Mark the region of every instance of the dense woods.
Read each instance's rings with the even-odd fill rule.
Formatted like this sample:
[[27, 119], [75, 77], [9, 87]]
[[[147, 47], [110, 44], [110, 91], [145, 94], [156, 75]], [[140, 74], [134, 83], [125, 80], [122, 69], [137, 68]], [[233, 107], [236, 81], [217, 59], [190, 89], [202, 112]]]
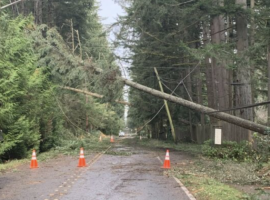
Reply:
[[[97, 13], [98, 6], [94, 0], [82, 1], [43, 1], [23, 1], [1, 10], [0, 18], [0, 128], [3, 134], [3, 140], [0, 146], [0, 156], [1, 160], [13, 158], [24, 158], [34, 148], [41, 151], [45, 151], [57, 145], [63, 139], [68, 137], [90, 135], [99, 130], [106, 134], [117, 134], [123, 125], [123, 113], [124, 107], [114, 101], [122, 99], [122, 85], [110, 79], [120, 73], [109, 44], [107, 40], [105, 31], [100, 23]], [[64, 89], [62, 87], [71, 87], [104, 95], [104, 99], [97, 99], [90, 96]], [[94, 66], [103, 69], [105, 73], [101, 76], [94, 73]], [[0, 7], [7, 5], [11, 1], [1, 1]]]
[[[158, 71], [165, 93], [174, 95], [217, 110], [230, 110], [226, 112], [244, 119], [267, 125], [268, 121], [267, 107], [259, 107], [231, 110], [231, 109], [269, 100], [269, 69], [269, 2], [260, 0], [188, 0], [154, 0], [150, 1], [140, 0], [132, 1], [120, 1], [126, 9], [127, 15], [120, 18], [122, 27], [118, 35], [117, 45], [130, 49], [130, 56], [123, 58], [131, 63], [130, 73], [133, 80], [146, 86], [159, 90], [158, 79], [154, 72], [154, 66]], [[238, 141], [247, 140], [252, 141], [252, 132], [220, 120], [208, 116], [180, 105], [168, 103], [177, 135], [177, 140], [200, 142], [213, 138], [213, 127], [222, 127], [223, 133], [223, 140], [231, 140]], [[164, 138], [171, 133], [166, 110], [162, 109], [163, 101], [131, 88], [130, 93], [130, 101], [132, 105], [137, 105], [129, 109], [129, 120], [130, 126], [137, 127], [145, 127], [146, 133], [155, 138]]]
[[[239, 142], [245, 140], [252, 142], [254, 128], [249, 130], [221, 120], [187, 106], [168, 102], [171, 122], [162, 100], [132, 88], [129, 91], [129, 103], [123, 101], [123, 80], [117, 79], [121, 74], [110, 45], [107, 40], [107, 30], [103, 29], [97, 14], [98, 5], [95, 0], [71, 1], [38, 0], [34, 1], [21, 1], [12, 5], [13, 1], [1, 1], [0, 6], [11, 4], [0, 12], [0, 91], [0, 128], [3, 132], [4, 138], [0, 147], [0, 156], [4, 159], [25, 157], [29, 150], [33, 148], [45, 151], [53, 147], [64, 137], [88, 135], [98, 130], [108, 134], [117, 134], [123, 125], [124, 106], [118, 102], [130, 105], [128, 116], [128, 126], [136, 129], [140, 133], [146, 133], [148, 137], [201, 143], [214, 137], [213, 132], [215, 127], [222, 127], [222, 139]], [[259, 124], [264, 125], [262, 129], [269, 125], [270, 106], [243, 107], [270, 100], [270, 86], [269, 19], [270, 3], [265, 0], [154, 0], [117, 0], [126, 11], [126, 15], [120, 17], [115, 26], [120, 27], [116, 32], [115, 47], [127, 49], [120, 59], [130, 63], [129, 72], [132, 80], [147, 87], [159, 90], [163, 88], [164, 92], [213, 109]], [[103, 73], [96, 73], [97, 68], [102, 69]]]
[[[144, 195], [149, 199], [163, 199], [171, 194], [173, 199], [185, 199], [179, 192], [184, 188], [186, 194], [192, 194], [198, 199], [269, 199], [270, 169], [270, 0], [0, 0], [0, 199], [59, 198], [107, 198], [128, 197], [138, 199]], [[126, 13], [117, 18], [115, 23], [103, 25], [99, 11], [104, 5], [115, 13], [117, 9], [111, 8], [112, 2], [120, 4]], [[30, 158], [33, 150], [31, 162], [41, 161], [38, 172], [40, 177], [25, 164]], [[166, 148], [166, 153], [163, 167], [164, 171], [160, 169], [161, 160]], [[88, 165], [83, 171], [79, 168], [81, 160]], [[79, 166], [71, 163], [77, 159], [80, 151]], [[98, 177], [94, 186], [90, 176]], [[82, 182], [87, 183], [83, 190], [79, 189]], [[159, 196], [154, 192], [160, 190], [164, 195]], [[172, 156], [170, 167], [169, 151]], [[134, 184], [129, 184], [130, 176]], [[109, 135], [120, 136], [115, 139]]]

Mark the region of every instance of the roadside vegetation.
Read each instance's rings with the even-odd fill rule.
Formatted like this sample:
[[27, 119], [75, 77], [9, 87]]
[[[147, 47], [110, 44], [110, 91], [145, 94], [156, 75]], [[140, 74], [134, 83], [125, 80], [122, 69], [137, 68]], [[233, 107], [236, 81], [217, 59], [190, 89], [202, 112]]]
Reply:
[[[122, 26], [119, 34], [117, 43], [131, 52], [127, 58], [131, 62], [130, 71], [132, 79], [138, 83], [175, 96], [186, 100], [186, 103], [181, 105], [168, 101], [168, 108], [164, 108], [165, 100], [154, 98], [150, 94], [142, 93], [134, 88], [130, 88], [130, 104], [135, 105], [129, 109], [128, 118], [128, 125], [139, 133], [151, 139], [144, 139], [138, 143], [157, 150], [167, 148], [179, 151], [186, 155], [190, 155], [190, 159], [175, 161], [178, 163], [168, 172], [182, 180], [198, 199], [270, 199], [268, 195], [259, 195], [269, 190], [270, 159], [270, 143], [267, 128], [254, 135], [248, 130], [252, 125], [246, 129], [240, 128], [241, 123], [231, 124], [215, 118], [224, 113], [266, 126], [270, 125], [269, 87], [270, 83], [270, 52], [270, 30], [269, 21], [270, 1], [262, 0], [198, 0], [194, 1], [178, 0], [155, 1], [135, 0], [122, 0], [128, 13], [119, 20]], [[213, 145], [216, 127], [222, 127], [222, 146]], [[194, 109], [190, 102], [216, 110], [217, 112], [207, 112], [202, 108]], [[167, 138], [171, 141], [164, 142]], [[256, 103], [262, 103], [259, 107]]]
[[[0, 171], [25, 163], [31, 156], [32, 149], [36, 149], [41, 161], [59, 155], [77, 155], [80, 147], [84, 147], [87, 153], [102, 151], [108, 147], [109, 141], [98, 143], [100, 131], [106, 135], [116, 134], [124, 127], [123, 120], [124, 107], [115, 102], [123, 100], [123, 85], [117, 78], [121, 72], [112, 50], [114, 46], [107, 42], [107, 31], [103, 29], [97, 14], [98, 6], [96, 0], [72, 1], [61, 1], [53, 2], [44, 0], [41, 5], [32, 1], [19, 1], [0, 12]], [[130, 63], [129, 74], [133, 81], [158, 90], [162, 84], [165, 92], [213, 109], [230, 113], [231, 115], [258, 123], [270, 126], [270, 104], [266, 105], [270, 95], [270, 32], [269, 19], [270, 3], [266, 0], [195, 0], [157, 0], [153, 1], [139, 0], [115, 0], [123, 5], [127, 14], [119, 18], [115, 26], [119, 25], [115, 47], [126, 48], [122, 60]], [[129, 100], [132, 105], [128, 112], [128, 126], [137, 130], [143, 129], [149, 138], [162, 139], [169, 138], [168, 143], [157, 140], [141, 140], [139, 144], [153, 148], [171, 148], [191, 156], [191, 160], [180, 161], [167, 173], [181, 179], [198, 199], [267, 199], [265, 192], [269, 189], [270, 180], [270, 141], [269, 136], [250, 135], [248, 130], [216, 119], [209, 113], [195, 111], [186, 106], [168, 102], [171, 120], [168, 120], [168, 113], [163, 107], [164, 101], [132, 88], [129, 91]], [[213, 135], [210, 130], [218, 125], [224, 127], [223, 136], [229, 140], [220, 146], [213, 145]], [[74, 89], [102, 96], [98, 99], [81, 93], [75, 93]], [[117, 152], [109, 151], [108, 154], [129, 156], [128, 152]], [[254, 108], [249, 105], [263, 101], [263, 106]], [[10, 0], [2, 0], [0, 6], [10, 4]], [[102, 69], [103, 74], [96, 72], [95, 68]], [[175, 135], [172, 127], [175, 123]], [[182, 143], [174, 144], [172, 140]], [[262, 134], [270, 134], [266, 131]]]
[[171, 160], [171, 169], [164, 172], [168, 175], [177, 177], [189, 190], [198, 200], [219, 200], [255, 199], [253, 200], [270, 199], [269, 187], [270, 181], [270, 162], [266, 159], [260, 159], [267, 155], [269, 160], [269, 150], [265, 152], [268, 147], [265, 142], [260, 144], [266, 147], [264, 150], [260, 149], [259, 151], [251, 150], [250, 145], [243, 143], [238, 144], [233, 142], [225, 142], [222, 146], [213, 145], [213, 141], [206, 141], [203, 145], [183, 143], [175, 144], [172, 142], [144, 138], [143, 140], [136, 139], [138, 144], [146, 147], [160, 149], [169, 149], [176, 150], [187, 156], [184, 160]]
[[[105, 134], [117, 134], [123, 125], [122, 115], [124, 107], [114, 102], [122, 99], [122, 85], [109, 79], [120, 74], [119, 68], [116, 64], [109, 44], [97, 13], [98, 6], [94, 0], [88, 0], [86, 7], [81, 1], [68, 4], [64, 2], [56, 2], [52, 5], [48, 0], [39, 5], [35, 5], [31, 2], [21, 2], [0, 11], [0, 148], [0, 164], [11, 160], [29, 158], [34, 148], [39, 155], [49, 156], [51, 152], [70, 153], [75, 152], [79, 147], [83, 146], [87, 149], [103, 150], [103, 146], [97, 143], [96, 133], [101, 131]], [[71, 87], [98, 94], [106, 96], [101, 99], [64, 89], [64, 87]], [[104, 75], [99, 75], [94, 73], [93, 67], [98, 67], [104, 71]], [[10, 4], [5, 0], [0, 2], [0, 6]], [[50, 151], [49, 153], [39, 154]]]
[[[87, 155], [94, 153], [105, 151], [111, 144], [110, 142], [110, 138], [98, 131], [95, 132], [88, 136], [83, 135], [80, 137], [76, 137], [72, 134], [66, 134], [62, 136], [64, 137], [57, 139], [59, 140], [55, 142], [55, 146], [48, 151], [40, 153], [37, 154], [37, 158], [38, 162], [42, 162], [55, 157], [64, 156], [62, 155], [74, 156], [78, 157], [79, 156], [80, 148], [83, 147], [84, 149], [84, 154]], [[18, 159], [20, 160], [15, 159], [11, 160], [3, 161], [0, 164], [0, 173], [8, 171], [16, 171], [16, 168], [21, 165], [26, 163], [30, 163], [31, 158], [31, 154], [30, 154], [24, 159]], [[99, 141], [101, 135], [102, 139], [102, 142]]]

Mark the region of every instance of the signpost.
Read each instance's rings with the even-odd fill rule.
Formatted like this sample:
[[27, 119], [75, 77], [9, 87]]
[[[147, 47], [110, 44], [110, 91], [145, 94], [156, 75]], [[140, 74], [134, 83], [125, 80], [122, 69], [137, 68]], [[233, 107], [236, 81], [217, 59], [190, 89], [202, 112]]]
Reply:
[[215, 128], [215, 141], [214, 141], [216, 145], [221, 145], [222, 141], [222, 129], [220, 128]]

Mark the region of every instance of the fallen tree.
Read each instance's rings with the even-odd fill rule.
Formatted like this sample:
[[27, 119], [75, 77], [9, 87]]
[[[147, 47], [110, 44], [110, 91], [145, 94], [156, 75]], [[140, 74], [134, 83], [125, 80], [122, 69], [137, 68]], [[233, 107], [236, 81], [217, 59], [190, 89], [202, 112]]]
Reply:
[[[164, 93], [159, 91], [145, 86], [140, 84], [121, 77], [115, 77], [111, 79], [123, 81], [122, 82], [125, 84], [129, 86], [150, 94], [157, 97], [182, 105], [199, 112], [210, 116], [227, 122], [252, 131], [257, 132], [261, 134], [266, 135], [270, 133], [270, 127], [265, 126], [239, 117], [222, 112], [219, 111], [205, 106], [192, 102], [179, 97]], [[94, 68], [94, 70], [98, 73], [103, 73], [103, 70], [99, 68]], [[86, 91], [81, 92], [77, 89], [72, 88], [74, 89], [71, 90], [78, 92], [84, 93], [87, 94]], [[97, 96], [100, 94], [91, 93]], [[126, 104], [127, 105], [130, 103]]]
[[[85, 94], [91, 96], [99, 98], [103, 98], [105, 96], [95, 93], [94, 93], [87, 91], [78, 89], [65, 86], [66, 87], [60, 87], [67, 90], [75, 91], [76, 92]], [[116, 103], [122, 104], [130, 106], [132, 105], [128, 102], [119, 100], [115, 100]]]
[[266, 126], [258, 124], [254, 122], [247, 120], [222, 112], [216, 112], [217, 110], [186, 100], [179, 97], [176, 97], [172, 95], [164, 93], [154, 89], [145, 86], [121, 77], [119, 77], [119, 78], [124, 84], [150, 94], [157, 97], [185, 106], [189, 108], [216, 118], [236, 125], [246, 129], [260, 133], [266, 135], [270, 130], [270, 128]]

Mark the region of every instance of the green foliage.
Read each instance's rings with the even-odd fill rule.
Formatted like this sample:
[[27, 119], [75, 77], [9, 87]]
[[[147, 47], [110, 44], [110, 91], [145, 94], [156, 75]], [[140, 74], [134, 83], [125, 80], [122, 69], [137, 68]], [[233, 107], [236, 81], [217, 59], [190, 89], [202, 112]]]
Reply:
[[239, 143], [230, 141], [225, 141], [220, 145], [214, 145], [212, 140], [209, 140], [205, 142], [202, 148], [203, 155], [213, 158], [224, 159], [231, 159], [239, 161], [254, 161], [258, 163], [260, 166], [262, 163], [266, 163], [269, 161], [270, 153], [269, 141], [269, 136], [265, 136], [263, 137], [255, 134], [253, 140], [254, 138], [254, 144], [250, 146], [250, 143], [246, 141], [243, 141]]
[[18, 158], [26, 157], [29, 152], [34, 148], [38, 150], [41, 144], [41, 151], [50, 148], [45, 145], [52, 136], [57, 134], [63, 128], [58, 124], [62, 123], [54, 98], [54, 85], [50, 80], [50, 74], [46, 67], [37, 68], [37, 61], [39, 57], [39, 52], [35, 52], [35, 40], [30, 37], [33, 32], [33, 17], [10, 19], [7, 15], [2, 15], [0, 20], [1, 24], [0, 30], [1, 34], [0, 41], [0, 53], [1, 57], [0, 62], [0, 100], [1, 104], [0, 115], [0, 127], [3, 131], [4, 137], [4, 141], [1, 145], [0, 150], [1, 159]]
[[[29, 2], [25, 2], [26, 10], [18, 4], [17, 12], [25, 14], [32, 11], [35, 15], [37, 10], [42, 11], [40, 16], [26, 17], [20, 16], [14, 19], [8, 15], [1, 13], [0, 18], [0, 121], [0, 127], [3, 131], [4, 141], [0, 147], [0, 159], [23, 158], [34, 148], [41, 151], [46, 151], [59, 145], [59, 138], [64, 133], [68, 132], [76, 136], [88, 135], [96, 130], [101, 130], [105, 133], [112, 134], [117, 134], [123, 125], [122, 119], [124, 107], [115, 104], [114, 100], [121, 100], [123, 84], [114, 80], [120, 73], [113, 56], [97, 14], [97, 8], [94, 0], [87, 1], [57, 2], [53, 4], [49, 1], [45, 1], [36, 8]], [[59, 88], [65, 86], [84, 89], [104, 95], [103, 99], [99, 100]], [[104, 76], [94, 74], [94, 66], [104, 69]], [[10, 8], [4, 11], [16, 16]], [[46, 24], [39, 25], [42, 21]], [[56, 25], [53, 29], [49, 27]]]
[[[194, 47], [198, 45], [196, 43], [188, 45], [186, 41], [199, 41], [200, 32], [195, 26], [190, 28], [190, 24], [195, 24], [205, 17], [204, 11], [197, 9], [201, 6], [196, 1], [188, 3], [182, 7], [185, 2], [178, 0], [158, 1], [152, 1], [136, 0], [129, 4], [130, 6], [126, 8], [127, 15], [118, 19], [121, 23], [122, 27], [118, 37], [118, 44], [130, 49], [131, 53], [127, 59], [130, 59], [131, 64], [130, 73], [134, 81], [149, 87], [160, 90], [156, 76], [154, 72], [154, 66], [158, 71], [163, 84], [164, 92], [170, 94], [184, 75], [188, 69], [193, 67], [191, 63], [197, 62], [197, 58], [201, 59], [200, 53], [193, 51]], [[134, 89], [130, 89], [130, 102], [136, 106], [129, 108], [129, 118], [132, 122], [132, 126], [137, 127], [142, 126], [154, 116], [159, 110], [163, 104], [163, 100], [154, 98], [151, 95], [139, 92]], [[175, 104], [169, 103], [169, 105], [174, 122], [179, 118], [185, 118], [188, 109]], [[157, 124], [161, 124], [163, 119], [167, 116], [165, 109], [163, 109], [150, 124], [153, 128]], [[188, 98], [186, 91], [181, 86], [175, 91], [175, 95], [180, 95], [181, 97]], [[196, 113], [192, 117], [197, 120]], [[151, 130], [153, 134], [158, 131]], [[188, 30], [184, 29], [189, 26]], [[192, 15], [189, 13], [195, 13]]]
[[65, 134], [59, 134], [62, 136], [57, 139], [56, 145], [54, 148], [55, 151], [59, 151], [59, 153], [70, 155], [78, 155], [78, 153], [81, 147], [83, 147], [86, 152], [86, 153], [91, 152], [98, 152], [106, 150], [110, 145], [110, 141], [109, 138], [105, 139], [101, 142], [99, 142], [100, 131], [93, 131], [90, 135], [86, 136], [82, 135], [80, 137], [76, 137], [70, 132], [69, 132]]
[[[267, 73], [267, 62], [270, 40], [269, 5], [268, 1], [257, 1], [254, 8], [250, 8], [250, 0], [241, 2], [247, 6], [237, 4], [235, 0], [203, 0], [197, 1], [175, 0], [160, 1], [126, 0], [126, 16], [120, 17], [119, 22], [122, 26], [118, 36], [117, 45], [130, 49], [131, 53], [123, 59], [131, 61], [130, 73], [134, 81], [152, 88], [159, 89], [153, 67], [158, 69], [165, 93], [171, 93], [183, 77], [187, 75], [189, 70], [193, 68], [197, 62], [201, 61], [200, 67], [201, 74], [191, 73], [184, 83], [179, 86], [173, 95], [190, 100], [187, 92], [192, 96], [192, 101], [217, 109], [237, 106], [237, 89], [242, 87], [230, 83], [238, 82], [239, 68], [244, 67], [251, 71], [252, 101], [257, 102], [267, 100], [267, 86], [268, 82]], [[158, 100], [147, 94], [130, 89], [130, 102], [135, 106], [129, 109], [129, 122], [132, 127], [140, 127], [155, 116], [163, 104], [162, 100]], [[195, 124], [201, 124], [199, 113], [190, 111], [185, 107], [173, 104], [169, 104], [174, 123], [178, 125], [179, 119], [189, 119]], [[242, 55], [234, 51], [238, 48], [237, 41], [243, 40], [237, 36], [237, 29], [246, 21], [248, 25], [246, 44]], [[222, 66], [227, 69], [230, 76], [219, 80], [211, 80], [219, 74], [215, 72], [210, 78], [208, 73], [211, 73]], [[166, 117], [165, 108], [150, 123], [153, 134], [160, 132], [153, 129]], [[214, 97], [213, 90], [229, 86], [228, 92], [224, 95], [222, 90], [217, 94], [218, 98]], [[225, 102], [234, 102], [223, 107], [222, 102], [226, 98]], [[236, 27], [236, 20], [240, 16], [244, 18], [240, 21]], [[201, 88], [197, 87], [199, 78], [201, 82]], [[225, 29], [215, 32], [218, 27]], [[218, 86], [225, 78], [226, 81]], [[204, 122], [212, 123], [209, 119]], [[191, 119], [188, 117], [191, 112]], [[211, 63], [207, 62], [211, 59]], [[212, 72], [208, 71], [212, 68]], [[241, 82], [245, 82], [244, 78]]]
[[191, 174], [182, 174], [174, 172], [174, 176], [175, 176], [181, 180], [184, 184], [187, 187], [191, 190], [197, 191], [195, 195], [196, 198], [198, 199], [217, 200], [215, 199], [230, 200], [241, 199], [245, 199], [246, 195], [235, 188], [232, 187], [226, 184], [220, 182], [210, 177], [203, 176], [199, 176], [193, 173]]
[[0, 30], [2, 34], [0, 38], [0, 53], [1, 57], [0, 64], [0, 94], [1, 109], [0, 116], [0, 126], [4, 134], [4, 141], [1, 146], [0, 152], [0, 156], [4, 156], [4, 158], [12, 158], [17, 157], [21, 158], [26, 156], [27, 152], [30, 148], [35, 148], [39, 146], [39, 141], [40, 137], [39, 132], [39, 125], [32, 116], [27, 112], [32, 109], [30, 108], [32, 101], [31, 97], [37, 95], [36, 91], [31, 90], [35, 88], [32, 83], [35, 79], [30, 79], [36, 68], [34, 64], [36, 57], [32, 51], [31, 42], [27, 39], [25, 34], [26, 28], [31, 23], [32, 19], [28, 18], [23, 19], [19, 18], [12, 20], [7, 19], [6, 16], [0, 16], [1, 25]]
[[[56, 103], [61, 115], [65, 117], [61, 118], [65, 128], [71, 130], [77, 135], [78, 129], [85, 130], [84, 134], [89, 131], [99, 129], [105, 132], [116, 134], [120, 130], [121, 118], [123, 111], [123, 106], [119, 107], [114, 104], [110, 107], [106, 106], [106, 102], [114, 102], [115, 99], [121, 99], [122, 93], [122, 84], [115, 83], [115, 76], [120, 73], [117, 66], [113, 63], [112, 55], [106, 39], [106, 35], [102, 35], [102, 27], [97, 16], [96, 9], [94, 6], [87, 15], [85, 21], [89, 26], [81, 40], [83, 47], [80, 46], [83, 55], [80, 55], [80, 51], [72, 52], [72, 44], [70, 38], [65, 41], [60, 33], [54, 28], [50, 28], [46, 25], [36, 26], [36, 30], [31, 32], [30, 36], [34, 42], [34, 49], [38, 54], [38, 67], [48, 74], [48, 77], [51, 82], [60, 86], [67, 86], [85, 90], [84, 89], [104, 95], [103, 100], [95, 100], [82, 94], [79, 94], [58, 88], [57, 93], [52, 99]], [[94, 67], [101, 67], [104, 71], [104, 75], [96, 75], [92, 72]], [[102, 46], [102, 48], [95, 48], [97, 44]], [[54, 141], [53, 136], [50, 136], [50, 140]], [[73, 36], [78, 40], [78, 36], [75, 34]], [[49, 143], [44, 146], [50, 146]]]
[[0, 154], [5, 152], [4, 156], [2, 157], [7, 158], [23, 158], [27, 156], [29, 148], [30, 149], [38, 149], [39, 147], [39, 142], [40, 136], [37, 124], [33, 121], [29, 121], [24, 117], [20, 117], [15, 123], [10, 125], [8, 134], [4, 137], [4, 145], [5, 143], [9, 143], [11, 144], [9, 149], [6, 148], [3, 152], [0, 152]]
[[251, 160], [253, 153], [252, 149], [248, 142], [244, 141], [240, 143], [229, 141], [223, 141], [221, 145], [214, 145], [212, 140], [209, 140], [205, 142], [202, 148], [203, 155], [213, 158], [227, 159], [231, 159], [241, 161]]
[[255, 150], [254, 160], [258, 161], [260, 163], [266, 162], [266, 163], [270, 161], [270, 135], [262, 136], [257, 135], [259, 134], [253, 134], [254, 144], [254, 152]]

